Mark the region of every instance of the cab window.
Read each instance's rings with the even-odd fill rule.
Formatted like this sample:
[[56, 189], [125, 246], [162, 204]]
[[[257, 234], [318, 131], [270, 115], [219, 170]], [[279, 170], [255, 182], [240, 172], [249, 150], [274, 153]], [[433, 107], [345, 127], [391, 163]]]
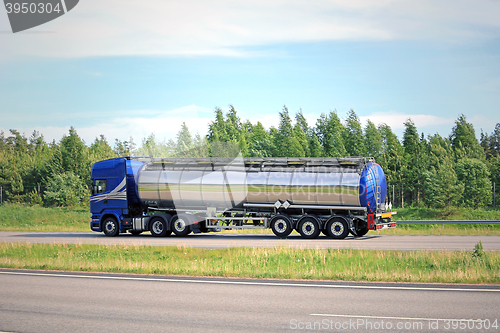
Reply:
[[96, 179], [95, 181], [93, 194], [97, 194], [106, 192], [106, 179]]

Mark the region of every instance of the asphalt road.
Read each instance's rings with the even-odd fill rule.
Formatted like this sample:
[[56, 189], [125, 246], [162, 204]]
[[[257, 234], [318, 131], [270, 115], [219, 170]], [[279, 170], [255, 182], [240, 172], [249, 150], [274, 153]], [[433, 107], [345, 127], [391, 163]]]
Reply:
[[[311, 331], [311, 327], [319, 331], [373, 332], [390, 331], [423, 332], [480, 331], [479, 326], [489, 325], [490, 329], [484, 331], [499, 332], [492, 327], [500, 320], [500, 286], [480, 286], [321, 282], [195, 278], [85, 273], [70, 273], [0, 269], [0, 331], [9, 332], [262, 332]], [[476, 321], [453, 322], [452, 319], [475, 319]], [[466, 325], [466, 329], [451, 329], [456, 325]]]
[[317, 239], [311, 240], [302, 239], [299, 235], [293, 235], [286, 239], [279, 239], [273, 235], [251, 234], [192, 234], [186, 237], [179, 237], [173, 236], [157, 238], [147, 233], [136, 236], [128, 234], [122, 234], [116, 237], [108, 237], [101, 233], [36, 232], [0, 231], [0, 242], [64, 243], [116, 244], [133, 244], [157, 246], [173, 246], [182, 245], [206, 248], [222, 248], [238, 246], [255, 247], [264, 247], [287, 246], [298, 248], [342, 248], [365, 249], [412, 250], [473, 250], [475, 245], [481, 241], [485, 250], [500, 250], [500, 235], [474, 235], [470, 236], [450, 235], [379, 235], [371, 232], [364, 237], [356, 238], [350, 236], [343, 240], [335, 240], [322, 236]]

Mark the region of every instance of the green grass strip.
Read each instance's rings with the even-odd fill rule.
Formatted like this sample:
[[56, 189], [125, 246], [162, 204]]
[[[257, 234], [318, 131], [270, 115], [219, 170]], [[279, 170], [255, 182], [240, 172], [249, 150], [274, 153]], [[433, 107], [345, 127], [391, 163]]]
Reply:
[[252, 248], [240, 247], [211, 250], [179, 246], [175, 247], [125, 246], [115, 246], [80, 244], [43, 244], [21, 243], [0, 243], [0, 267], [9, 268], [104, 272], [225, 277], [328, 280], [460, 283], [477, 284], [481, 283], [500, 284], [500, 251], [484, 251], [480, 248], [470, 251], [400, 251], [337, 249], [297, 249], [285, 247], [267, 248]]
[[[11, 231], [42, 231], [65, 232], [90, 232], [90, 214], [89, 209], [84, 207], [78, 208], [61, 208], [34, 206], [26, 206], [18, 204], [2, 204], [0, 208], [0, 230]], [[413, 208], [397, 209], [398, 214], [394, 216], [396, 220], [500, 220], [500, 209], [481, 209], [475, 210], [463, 208], [430, 209], [429, 208]], [[372, 232], [367, 235], [376, 234], [411, 235], [415, 234], [428, 235], [500, 235], [500, 224], [478, 225], [447, 225], [436, 224], [432, 225], [399, 225], [394, 229]], [[260, 234], [274, 234], [268, 229], [247, 229], [241, 230], [224, 231], [225, 233]]]
[[65, 231], [74, 232], [90, 232], [90, 214], [88, 210], [83, 208], [79, 209], [72, 209], [64, 207], [60, 208], [49, 208], [38, 206], [27, 206], [16, 204], [5, 204], [0, 206], [0, 230], [11, 231], [48, 231], [61, 232]]

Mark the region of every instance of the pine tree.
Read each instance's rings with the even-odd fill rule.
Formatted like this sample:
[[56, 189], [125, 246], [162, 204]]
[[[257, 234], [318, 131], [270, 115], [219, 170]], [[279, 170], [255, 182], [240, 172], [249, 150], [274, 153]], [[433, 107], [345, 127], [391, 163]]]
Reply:
[[474, 158], [484, 160], [485, 156], [484, 150], [481, 146], [476, 137], [474, 128], [472, 124], [467, 122], [466, 116], [462, 114], [458, 118], [455, 122], [455, 126], [453, 127], [452, 132], [450, 136], [451, 143], [456, 153], [456, 157], [457, 161], [463, 158]]
[[132, 136], [131, 135], [129, 141], [123, 140], [125, 141], [120, 141], [119, 139], [115, 139], [115, 143], [113, 149], [113, 150], [117, 156], [134, 156], [135, 150], [136, 150], [136, 146], [133, 140]]
[[495, 127], [494, 131], [491, 136], [489, 149], [492, 153], [492, 155], [497, 157], [500, 156], [500, 123], [497, 123]]
[[292, 151], [290, 157], [303, 157], [310, 156], [309, 145], [309, 143], [307, 137], [302, 128], [300, 123], [298, 121], [293, 128], [293, 137], [292, 142], [293, 146]]
[[113, 150], [109, 145], [104, 135], [101, 134], [99, 138], [96, 138], [90, 147], [89, 152], [90, 159], [92, 164], [98, 161], [109, 159], [117, 157], [116, 153]]
[[[403, 159], [404, 151], [402, 146], [397, 137], [392, 130], [391, 127], [386, 124], [381, 124], [378, 129], [382, 138], [382, 158], [377, 161], [382, 167], [386, 176], [388, 184], [395, 185], [401, 185], [402, 183]], [[395, 198], [391, 198], [391, 202], [395, 203]]]
[[157, 142], [156, 137], [154, 133], [151, 133], [147, 138], [143, 138], [141, 147], [139, 148], [137, 152], [139, 156], [161, 157], [161, 147], [159, 143]]
[[322, 155], [328, 157], [342, 157], [347, 155], [343, 139], [343, 134], [345, 129], [337, 115], [336, 112], [332, 111], [328, 115], [321, 114], [319, 119], [317, 121], [316, 126], [315, 133], [322, 147], [323, 152]]
[[290, 157], [294, 152], [292, 151], [293, 131], [292, 123], [289, 114], [287, 107], [283, 106], [282, 112], [279, 113], [280, 121], [277, 134], [274, 138], [275, 153], [274, 157]]
[[308, 137], [311, 133], [312, 134], [307, 121], [303, 113], [301, 108], [297, 113], [296, 116], [296, 123], [298, 123], [302, 129], [302, 130]]
[[196, 157], [200, 158], [205, 157], [209, 157], [209, 149], [207, 140], [198, 133], [197, 132], [194, 138], [192, 148], [186, 153], [185, 157]]
[[455, 163], [453, 151], [450, 143], [437, 134], [429, 138], [429, 145], [430, 149], [429, 158], [429, 169], [423, 173], [424, 182], [425, 201], [428, 207], [437, 208], [442, 208], [452, 206], [457, 206], [464, 190], [463, 184], [459, 183], [455, 171]]
[[419, 203], [421, 194], [422, 188], [425, 181], [423, 172], [428, 169], [428, 162], [425, 139], [420, 137], [416, 127], [412, 120], [408, 119], [404, 124], [405, 128], [403, 139], [404, 155], [402, 172], [405, 189], [404, 194], [405, 196], [405, 200], [411, 203]]
[[458, 180], [464, 187], [461, 201], [464, 206], [474, 208], [483, 207], [491, 203], [491, 194], [492, 184], [491, 184], [489, 171], [485, 163], [480, 160], [466, 158], [458, 161], [456, 169]]
[[256, 122], [258, 123], [254, 126], [253, 126], [249, 134], [249, 138], [248, 145], [249, 149], [248, 156], [253, 157], [269, 157], [273, 156], [273, 146], [271, 142], [270, 137], [268, 133], [260, 122]]
[[382, 155], [383, 147], [382, 149], [383, 144], [383, 140], [381, 135], [379, 131], [375, 125], [372, 121], [368, 120], [367, 124], [364, 130], [364, 138], [367, 155], [374, 157], [378, 161]]
[[[302, 146], [304, 151], [304, 156], [308, 157], [311, 156], [311, 151], [312, 135], [313, 135], [312, 131], [309, 127], [307, 121], [304, 116], [301, 109], [297, 113], [295, 118], [296, 120], [296, 124], [294, 127], [294, 136]], [[299, 130], [300, 127], [300, 132]]]
[[236, 143], [240, 140], [241, 136], [240, 135], [242, 128], [241, 121], [239, 117], [237, 116], [237, 112], [234, 107], [233, 105], [230, 105], [229, 111], [227, 112], [226, 117], [225, 124], [227, 136], [227, 142], [231, 142]]
[[176, 152], [177, 156], [183, 156], [183, 154], [187, 152], [191, 149], [193, 148], [193, 140], [188, 128], [185, 122], [183, 122], [181, 126], [181, 128], [177, 134], [176, 139], [177, 137], [176, 146]]
[[351, 109], [348, 114], [348, 118], [346, 120], [346, 124], [344, 134], [344, 142], [347, 153], [350, 156], [366, 156], [366, 151], [365, 144], [363, 139], [363, 135], [362, 128], [359, 117], [357, 116], [355, 112]]
[[92, 163], [90, 162], [88, 149], [83, 140], [78, 135], [74, 127], [71, 127], [69, 131], [69, 135], [65, 135], [60, 141], [60, 145], [62, 161], [62, 165], [65, 172], [71, 172], [75, 175], [79, 176], [84, 182], [86, 184], [90, 184], [90, 173], [89, 171]]
[[249, 148], [246, 140], [246, 136], [244, 132], [240, 132], [240, 137], [238, 141], [239, 149], [240, 147], [241, 154], [243, 157], [247, 157], [249, 153]]
[[322, 153], [322, 148], [320, 143], [316, 135], [316, 134], [313, 133], [309, 141], [310, 151], [310, 156], [313, 157], [320, 157]]
[[209, 128], [207, 138], [209, 142], [228, 142], [229, 138], [228, 134], [226, 130], [226, 126], [223, 113], [220, 108], [216, 108], [214, 112], [216, 120], [209, 124]]

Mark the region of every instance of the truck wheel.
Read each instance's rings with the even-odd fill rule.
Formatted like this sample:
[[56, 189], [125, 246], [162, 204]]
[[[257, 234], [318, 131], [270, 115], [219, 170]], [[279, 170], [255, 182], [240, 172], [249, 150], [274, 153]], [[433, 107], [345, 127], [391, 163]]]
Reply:
[[347, 222], [344, 218], [338, 217], [333, 217], [328, 220], [326, 229], [330, 237], [336, 239], [344, 239], [349, 234], [349, 230]]
[[367, 226], [363, 226], [365, 227], [362, 227], [356, 230], [357, 236], [357, 237], [361, 237], [365, 235], [366, 235], [366, 234], [369, 230]]
[[185, 217], [176, 215], [172, 218], [171, 224], [172, 222], [172, 229], [175, 235], [180, 236], [184, 236], [188, 235], [191, 231], [189, 225], [188, 226], [188, 221]]
[[167, 235], [171, 233], [167, 230], [167, 225], [165, 221], [165, 220], [160, 217], [155, 217], [150, 220], [149, 224], [149, 228], [152, 235], [158, 237], [166, 236]]
[[113, 237], [118, 235], [119, 233], [119, 227], [118, 223], [114, 217], [107, 217], [103, 222], [103, 231], [106, 236]]
[[316, 218], [308, 216], [301, 219], [299, 223], [299, 232], [303, 238], [312, 239], [316, 238], [319, 236], [320, 232], [320, 227], [318, 222]]
[[270, 222], [271, 228], [273, 232], [276, 236], [280, 238], [284, 238], [288, 236], [292, 231], [293, 230], [292, 226], [292, 222], [289, 216], [283, 215], [277, 215], [272, 218]]

